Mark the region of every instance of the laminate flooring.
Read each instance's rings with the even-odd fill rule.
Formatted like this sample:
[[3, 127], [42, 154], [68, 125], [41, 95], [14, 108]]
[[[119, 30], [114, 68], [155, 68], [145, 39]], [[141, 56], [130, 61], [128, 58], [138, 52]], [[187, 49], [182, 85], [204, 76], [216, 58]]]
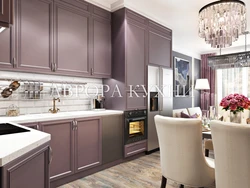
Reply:
[[[88, 176], [77, 180], [59, 187], [60, 188], [160, 188], [162, 174], [161, 176], [160, 159], [160, 152], [155, 152], [155, 153], [141, 157], [131, 161], [123, 163]], [[179, 188], [179, 185], [172, 181], [168, 180], [167, 188]], [[190, 188], [189, 186], [184, 188]]]

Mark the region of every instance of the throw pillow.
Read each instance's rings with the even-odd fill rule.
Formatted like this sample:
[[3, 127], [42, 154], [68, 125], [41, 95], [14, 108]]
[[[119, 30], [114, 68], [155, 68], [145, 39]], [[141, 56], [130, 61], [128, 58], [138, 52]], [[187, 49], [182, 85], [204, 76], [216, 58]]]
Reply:
[[196, 113], [192, 115], [185, 114], [184, 112], [181, 112], [181, 118], [197, 118], [200, 116]]

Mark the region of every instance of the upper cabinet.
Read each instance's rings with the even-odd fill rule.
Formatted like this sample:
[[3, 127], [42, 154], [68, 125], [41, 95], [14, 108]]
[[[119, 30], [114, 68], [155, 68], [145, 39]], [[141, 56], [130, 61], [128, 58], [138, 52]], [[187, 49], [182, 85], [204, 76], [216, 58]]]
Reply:
[[109, 102], [105, 103], [107, 108], [124, 110], [143, 109], [147, 108], [146, 98], [147, 96], [147, 65], [151, 64], [163, 67], [170, 68], [172, 67], [172, 31], [169, 29], [152, 21], [145, 17], [126, 8], [123, 8], [112, 13], [112, 80], [104, 80], [104, 84], [110, 85], [111, 89], [115, 90], [116, 86], [119, 86], [119, 90], [123, 98], [119, 100], [117, 98], [113, 97], [111, 93], [107, 93], [106, 97]]
[[16, 51], [13, 64], [14, 67], [22, 70], [38, 72], [51, 72], [52, 60], [52, 23], [52, 14], [53, 0], [15, 0], [16, 12], [15, 26], [16, 32]]
[[[105, 10], [90, 4], [82, 0], [72, 0], [68, 1], [64, 0], [15, 0], [15, 23], [12, 29], [15, 32], [5, 31], [0, 36], [0, 50], [0, 68], [3, 70], [23, 71], [30, 72], [55, 74], [87, 77], [106, 78], [111, 77], [111, 13]], [[14, 41], [14, 45], [11, 45], [11, 41]]]
[[92, 75], [102, 77], [104, 78], [111, 77], [111, 22], [108, 20], [106, 20], [97, 16], [95, 16], [92, 21], [93, 27], [93, 63], [91, 71]]
[[5, 27], [9, 27], [10, 26], [8, 25], [13, 23], [13, 0], [0, 0], [0, 28], [1, 26]]
[[2, 32], [0, 34], [0, 67], [8, 69], [13, 67], [12, 48], [12, 43], [11, 43], [13, 38], [12, 35], [12, 28], [7, 28]]
[[170, 68], [172, 67], [172, 31], [158, 24], [151, 21], [149, 23], [149, 62], [147, 63], [165, 67]]
[[80, 10], [72, 8], [63, 4], [55, 3], [54, 14], [54, 47], [55, 55], [53, 63], [54, 65], [53, 71], [64, 74], [70, 74], [82, 76], [91, 74], [90, 73], [89, 53], [90, 49], [89, 34], [90, 29], [89, 25], [90, 19], [90, 14]]

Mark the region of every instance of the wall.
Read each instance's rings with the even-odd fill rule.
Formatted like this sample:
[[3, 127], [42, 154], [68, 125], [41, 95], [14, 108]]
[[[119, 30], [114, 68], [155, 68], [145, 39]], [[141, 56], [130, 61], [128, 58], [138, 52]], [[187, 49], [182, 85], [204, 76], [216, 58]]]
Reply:
[[[52, 108], [52, 101], [53, 97], [60, 97], [60, 102], [56, 101], [56, 105], [62, 112], [68, 111], [72, 111], [87, 110], [91, 109], [91, 98], [96, 96], [96, 94], [102, 94], [102, 79], [87, 78], [83, 78], [63, 76], [58, 76], [41, 74], [21, 73], [16, 72], [0, 71], [0, 93], [4, 89], [8, 87], [12, 81], [17, 80], [21, 83], [20, 87], [15, 91], [13, 91], [12, 95], [7, 98], [3, 98], [0, 94], [0, 116], [4, 116], [8, 107], [13, 104], [20, 108], [20, 114], [47, 113], [50, 108]], [[24, 84], [28, 81], [36, 82], [43, 81], [43, 89], [41, 92], [40, 99], [30, 99], [28, 92], [25, 92]], [[61, 89], [67, 86], [71, 87], [69, 95], [60, 92], [63, 90]], [[51, 92], [51, 87], [55, 87], [53, 94]]]
[[[200, 78], [200, 66], [201, 60], [195, 59], [194, 58], [193, 67], [193, 77], [194, 85], [195, 87], [195, 83], [196, 79]], [[193, 102], [195, 107], [198, 106], [200, 106], [200, 91], [198, 90], [194, 90], [196, 89], [193, 90], [194, 94]]]
[[[200, 60], [194, 58], [178, 52], [173, 51], [172, 56], [173, 54], [173, 69], [175, 65], [174, 61], [174, 57], [176, 57], [187, 60], [190, 62], [189, 73], [190, 82], [190, 86], [193, 86], [194, 88], [194, 81], [199, 77], [200, 73]], [[187, 108], [196, 106], [200, 106], [200, 98], [199, 91], [197, 94], [197, 91], [193, 90], [193, 98], [191, 92], [189, 96], [183, 97], [173, 97], [173, 109]]]

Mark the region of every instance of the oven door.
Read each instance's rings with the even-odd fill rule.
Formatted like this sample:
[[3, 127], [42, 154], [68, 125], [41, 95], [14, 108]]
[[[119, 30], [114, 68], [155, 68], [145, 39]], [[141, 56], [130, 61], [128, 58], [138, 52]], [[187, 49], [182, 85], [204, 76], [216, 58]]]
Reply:
[[132, 143], [138, 141], [143, 140], [147, 138], [147, 129], [146, 125], [147, 121], [146, 122], [147, 118], [145, 117], [139, 117], [135, 118], [128, 118], [126, 119], [125, 128], [125, 136], [124, 134], [125, 144], [127, 144]]

